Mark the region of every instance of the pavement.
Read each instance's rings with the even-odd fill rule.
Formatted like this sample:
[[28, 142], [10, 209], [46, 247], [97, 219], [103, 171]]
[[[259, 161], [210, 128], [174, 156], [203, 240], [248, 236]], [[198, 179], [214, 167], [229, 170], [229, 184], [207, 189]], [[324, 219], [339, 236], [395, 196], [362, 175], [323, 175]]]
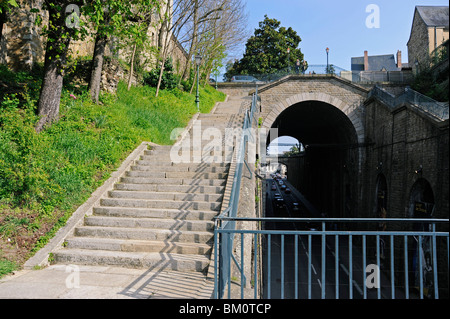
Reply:
[[38, 270], [21, 270], [0, 279], [0, 299], [173, 299], [209, 299], [214, 288], [213, 281], [200, 272], [152, 271], [144, 269], [135, 269], [101, 266], [64, 265], [58, 264]]

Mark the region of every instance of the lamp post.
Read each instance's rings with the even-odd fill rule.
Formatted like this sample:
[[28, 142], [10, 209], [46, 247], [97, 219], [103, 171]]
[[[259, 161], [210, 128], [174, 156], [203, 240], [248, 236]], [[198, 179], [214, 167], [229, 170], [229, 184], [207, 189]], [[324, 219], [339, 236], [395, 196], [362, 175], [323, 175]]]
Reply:
[[196, 98], [195, 102], [196, 104], [198, 114], [199, 112], [199, 67], [201, 63], [202, 58], [198, 53], [195, 57], [195, 62], [197, 66], [197, 80], [196, 87]]
[[288, 46], [287, 50], [288, 58], [288, 71], [290, 74], [290, 49]]
[[327, 46], [326, 50], [327, 56], [327, 72], [325, 73], [329, 74], [329, 62], [328, 57], [329, 53], [329, 49]]

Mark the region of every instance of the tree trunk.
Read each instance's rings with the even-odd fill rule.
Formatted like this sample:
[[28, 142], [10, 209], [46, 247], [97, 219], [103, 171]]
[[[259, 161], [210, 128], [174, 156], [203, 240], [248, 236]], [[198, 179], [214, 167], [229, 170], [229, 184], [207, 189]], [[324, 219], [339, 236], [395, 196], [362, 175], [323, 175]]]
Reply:
[[100, 91], [101, 79], [105, 49], [108, 40], [106, 35], [99, 34], [96, 38], [92, 63], [91, 75], [90, 80], [89, 87], [90, 95], [93, 101], [98, 105]]
[[190, 90], [190, 94], [192, 94], [193, 89], [197, 82], [196, 80], [197, 78], [197, 72], [195, 72], [194, 79]]
[[6, 22], [7, 15], [6, 12], [6, 8], [3, 8], [3, 10], [0, 14], [0, 43], [2, 39], [2, 37], [3, 26]]
[[[161, 67], [158, 81], [156, 91], [155, 97], [158, 97], [159, 92], [161, 83], [164, 70], [165, 63], [165, 59], [163, 59], [162, 64], [161, 62]], [[162, 57], [164, 58], [166, 57]]]
[[[71, 30], [65, 27], [65, 16], [61, 13], [57, 6], [49, 6], [49, 30], [48, 38], [53, 41], [47, 41], [46, 48], [44, 70], [43, 78], [37, 111], [40, 118], [35, 128], [37, 132], [42, 131], [46, 125], [58, 120], [60, 100], [63, 83], [63, 78], [71, 36]], [[62, 7], [65, 5], [64, 1], [55, 2]]]
[[179, 83], [181, 82], [181, 78], [185, 79], [188, 77], [188, 73], [191, 66], [191, 61], [197, 46], [198, 24], [198, 0], [195, 0], [193, 4], [193, 32], [192, 41], [189, 49], [187, 62], [184, 69], [182, 76], [179, 81]]
[[135, 55], [137, 46], [136, 43], [133, 46], [132, 56], [131, 59], [130, 68], [130, 72], [128, 82], [128, 86], [127, 90], [129, 91], [131, 87], [132, 78], [133, 74], [134, 64]]

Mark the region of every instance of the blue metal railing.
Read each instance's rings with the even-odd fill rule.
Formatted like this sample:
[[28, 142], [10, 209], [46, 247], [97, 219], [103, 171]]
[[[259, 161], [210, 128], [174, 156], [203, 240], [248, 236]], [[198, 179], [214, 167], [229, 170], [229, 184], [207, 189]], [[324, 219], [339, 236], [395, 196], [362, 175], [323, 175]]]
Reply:
[[[245, 157], [249, 138], [257, 138], [252, 135], [252, 127], [256, 110], [257, 98], [257, 91], [253, 95], [250, 110], [245, 115], [240, 142], [236, 150], [234, 159], [236, 167], [231, 190], [229, 205], [215, 220], [215, 229], [227, 230], [223, 234], [215, 231], [214, 235], [215, 243], [214, 253], [215, 273], [215, 296], [222, 295], [226, 285], [231, 284], [231, 261], [234, 261], [238, 268], [240, 267], [232, 252], [234, 239], [234, 233], [237, 223], [233, 220], [226, 220], [223, 218], [236, 218], [238, 209], [242, 173], [244, 162], [248, 166]], [[246, 279], [243, 275], [242, 287]]]
[[[253, 236], [254, 261], [261, 257], [264, 263], [263, 298], [322, 298], [401, 299], [448, 298], [449, 244], [448, 219], [376, 218], [245, 218], [221, 216], [221, 222], [252, 221], [262, 223], [264, 229], [252, 230], [237, 230], [219, 226], [215, 231], [216, 239], [224, 235], [239, 234], [241, 243], [241, 261], [244, 261], [244, 236]], [[253, 286], [255, 299], [257, 295], [258, 280], [256, 262], [253, 277]], [[243, 296], [243, 264], [238, 267], [241, 277], [241, 299]], [[366, 228], [376, 228], [378, 224], [387, 224], [387, 230], [381, 231]], [[231, 280], [231, 273], [227, 272], [229, 278], [225, 281], [228, 285], [228, 298], [230, 298]], [[216, 290], [215, 298], [222, 298], [224, 290]], [[258, 245], [263, 245], [263, 256], [258, 256]], [[216, 241], [216, 249], [222, 244]], [[227, 257], [220, 254], [221, 259]], [[349, 228], [353, 230], [343, 230]]]
[[[333, 64], [325, 65], [327, 64], [309, 64], [305, 70], [300, 67], [291, 66], [287, 68], [273, 70], [269, 73], [258, 73], [244, 74], [253, 77], [253, 79], [247, 79], [251, 82], [253, 80], [260, 84], [265, 84], [279, 80], [284, 77], [290, 75], [305, 75], [309, 76], [314, 75], [333, 75], [355, 83], [363, 83], [367, 84], [384, 82], [399, 83], [411, 83], [413, 79], [412, 71], [350, 71]], [[231, 78], [226, 78], [225, 74], [221, 74], [220, 77], [224, 82], [231, 81]]]
[[441, 120], [445, 120], [449, 118], [449, 107], [448, 103], [444, 103], [436, 101], [420, 93], [409, 88], [405, 88], [404, 93], [398, 96], [395, 96], [381, 88], [376, 85], [369, 93], [368, 97], [372, 96], [377, 98], [383, 102], [390, 107], [394, 108], [403, 103], [408, 103], [437, 118]]

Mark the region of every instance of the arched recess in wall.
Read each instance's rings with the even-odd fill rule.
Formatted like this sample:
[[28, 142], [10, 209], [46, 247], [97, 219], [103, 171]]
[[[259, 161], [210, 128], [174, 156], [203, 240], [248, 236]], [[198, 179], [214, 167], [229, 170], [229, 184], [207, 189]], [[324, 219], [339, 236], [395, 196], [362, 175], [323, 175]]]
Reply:
[[[418, 281], [420, 277], [420, 264], [418, 260], [421, 251], [423, 257], [422, 262], [422, 273], [424, 278], [431, 278], [431, 274], [430, 270], [433, 269], [432, 260], [432, 245], [430, 236], [422, 236], [422, 244], [420, 247], [417, 239], [410, 238], [408, 241], [408, 249], [409, 279], [410, 285], [418, 289], [419, 285]], [[411, 187], [408, 211], [408, 217], [413, 218], [432, 218], [434, 214], [435, 201], [434, 200], [434, 194], [430, 184], [425, 178], [419, 178]], [[432, 231], [432, 223], [422, 222], [420, 223], [414, 223], [413, 228], [414, 231]], [[425, 279], [423, 290], [429, 293], [433, 290], [433, 286], [432, 281]]]
[[413, 185], [411, 189], [408, 210], [408, 217], [413, 218], [429, 218], [433, 217], [434, 207], [435, 202], [434, 198], [434, 194], [432, 188], [430, 184], [427, 180], [423, 178], [419, 178]]

